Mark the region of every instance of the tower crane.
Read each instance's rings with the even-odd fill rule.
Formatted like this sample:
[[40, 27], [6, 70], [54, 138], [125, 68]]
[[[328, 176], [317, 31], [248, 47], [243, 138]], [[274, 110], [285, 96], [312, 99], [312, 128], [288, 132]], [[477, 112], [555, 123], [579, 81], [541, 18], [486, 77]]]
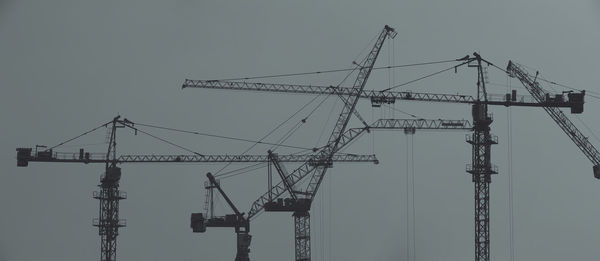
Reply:
[[194, 232], [205, 232], [207, 227], [233, 227], [237, 236], [237, 249], [235, 261], [249, 261], [249, 248], [251, 240], [251, 235], [248, 234], [250, 230], [250, 223], [249, 218], [244, 217], [244, 213], [240, 213], [239, 211], [222, 189], [220, 185], [211, 173], [206, 173], [209, 180], [205, 187], [211, 196], [209, 203], [211, 205], [210, 209], [213, 210], [212, 206], [213, 202], [212, 199], [213, 189], [216, 188], [234, 212], [234, 214], [231, 214], [220, 217], [215, 217], [211, 211], [205, 218], [202, 213], [193, 213], [191, 217], [191, 226]]
[[[600, 153], [592, 143], [588, 139], [568, 118], [563, 112], [555, 107], [549, 106], [543, 106], [544, 109], [557, 124], [577, 146], [583, 153], [593, 164], [593, 173], [595, 178], [600, 179]], [[557, 94], [553, 96], [541, 88], [539, 84], [536, 80], [539, 72], [532, 78], [522, 67], [511, 61], [509, 61], [506, 71], [510, 77], [517, 78], [534, 98], [541, 103], [546, 102], [560, 102], [565, 99], [564, 94]], [[578, 106], [570, 108], [572, 113], [581, 113], [583, 109], [584, 96], [585, 90], [580, 93], [567, 92], [567, 96], [568, 100], [572, 100], [578, 102]]]
[[[68, 153], [54, 152], [52, 148], [38, 151], [41, 146], [37, 146], [35, 151], [31, 148], [17, 148], [17, 167], [26, 167], [31, 162], [72, 163], [82, 163], [86, 164], [97, 163], [105, 164], [105, 171], [100, 180], [100, 191], [93, 192], [93, 197], [99, 200], [99, 217], [93, 220], [93, 225], [98, 227], [101, 238], [101, 261], [116, 261], [117, 236], [120, 228], [126, 226], [125, 220], [119, 219], [119, 204], [120, 200], [126, 199], [126, 193], [119, 190], [119, 183], [121, 176], [121, 169], [117, 164], [130, 163], [226, 163], [234, 162], [238, 163], [269, 162], [269, 156], [261, 155], [203, 155], [199, 154], [187, 155], [116, 155], [116, 139], [117, 129], [128, 128], [138, 131], [133, 122], [126, 119], [122, 119], [118, 116], [102, 126], [110, 127], [110, 133], [107, 154], [85, 152], [82, 148], [77, 152]], [[369, 162], [378, 163], [377, 158], [373, 155], [339, 154], [334, 154], [330, 162]], [[305, 154], [301, 155], [281, 155], [279, 159], [283, 162], [307, 162], [311, 165], [317, 165], [312, 154]]]
[[[572, 113], [582, 113], [585, 92], [577, 93], [571, 93], [566, 97], [547, 94], [543, 97], [556, 97], [545, 99], [535, 98], [535, 93], [533, 100], [517, 95], [515, 89], [501, 97], [488, 94], [485, 86], [483, 65], [494, 65], [477, 54], [478, 53], [473, 53], [472, 57], [468, 55], [455, 61], [459, 63], [455, 68], [465, 65], [477, 68], [477, 96], [464, 95], [405, 92], [379, 91], [362, 89], [358, 92], [353, 88], [342, 87], [245, 82], [241, 81], [199, 80], [186, 79], [181, 88], [198, 88], [291, 93], [314, 94], [335, 94], [341, 97], [355, 97], [370, 100], [373, 107], [379, 107], [383, 104], [391, 104], [399, 100], [433, 102], [471, 104], [474, 130], [472, 135], [467, 136], [467, 142], [472, 145], [472, 163], [467, 165], [466, 172], [471, 174], [475, 189], [475, 261], [488, 261], [490, 257], [489, 214], [489, 184], [491, 180], [491, 175], [497, 173], [497, 167], [491, 163], [491, 145], [497, 144], [498, 138], [490, 133], [490, 126], [493, 121], [492, 115], [488, 113], [488, 106], [491, 105], [554, 108], [550, 111], [561, 111], [557, 108], [570, 108]], [[565, 122], [564, 116], [557, 116], [556, 121], [594, 163], [594, 172], [596, 177], [600, 178], [599, 154], [584, 137], [577, 131], [570, 132], [575, 127]], [[252, 213], [262, 210], [267, 200], [265, 196], [255, 202]], [[298, 180], [297, 175], [293, 172], [289, 176], [292, 181]], [[275, 187], [274, 189], [282, 190], [284, 189]]]

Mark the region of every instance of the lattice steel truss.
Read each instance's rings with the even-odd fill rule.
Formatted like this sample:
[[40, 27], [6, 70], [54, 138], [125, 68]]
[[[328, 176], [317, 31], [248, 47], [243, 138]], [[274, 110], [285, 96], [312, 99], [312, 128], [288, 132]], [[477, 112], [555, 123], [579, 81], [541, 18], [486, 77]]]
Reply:
[[303, 212], [296, 212], [293, 214], [294, 218], [295, 230], [295, 261], [306, 261], [311, 260], [310, 239], [310, 215], [308, 211]]
[[479, 121], [475, 121], [475, 129], [472, 135], [467, 136], [467, 142], [472, 145], [472, 164], [467, 166], [467, 172], [471, 173], [474, 184], [475, 218], [475, 261], [488, 261], [490, 257], [489, 222], [489, 203], [490, 199], [489, 186], [491, 182], [491, 174], [497, 174], [496, 167], [492, 165], [490, 161], [491, 155], [491, 144], [497, 144], [497, 139], [491, 135], [489, 126], [492, 121], [491, 117], [487, 117]]
[[101, 238], [101, 261], [116, 261], [117, 236], [119, 235], [118, 228], [126, 226], [125, 220], [119, 220], [119, 201], [126, 198], [126, 193], [119, 191], [118, 177], [120, 177], [120, 169], [116, 167], [108, 167], [106, 174], [102, 177], [100, 186], [101, 190], [97, 192], [94, 192], [94, 198], [99, 199], [99, 218], [94, 219], [93, 224], [94, 226], [98, 227]]

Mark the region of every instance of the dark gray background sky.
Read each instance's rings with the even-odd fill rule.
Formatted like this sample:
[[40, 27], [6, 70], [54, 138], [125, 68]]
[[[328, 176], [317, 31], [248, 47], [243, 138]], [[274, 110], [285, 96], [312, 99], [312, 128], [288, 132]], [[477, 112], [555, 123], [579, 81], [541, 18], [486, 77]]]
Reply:
[[[91, 222], [97, 215], [98, 202], [91, 197], [104, 166], [92, 165], [33, 163], [27, 168], [16, 168], [15, 147], [53, 145], [107, 121], [119, 114], [133, 121], [257, 140], [310, 100], [313, 96], [179, 89], [185, 78], [214, 79], [345, 68], [371, 48], [369, 41], [387, 24], [399, 31], [396, 39], [383, 47], [378, 66], [453, 59], [476, 51], [503, 68], [510, 58], [541, 72], [542, 77], [577, 88], [599, 92], [600, 2], [593, 0], [569, 1], [235, 1], [72, 1], [4, 0], [0, 2], [0, 112], [2, 116], [0, 204], [0, 260], [93, 260], [99, 258], [99, 237]], [[598, 226], [600, 183], [592, 177], [591, 164], [540, 108], [512, 108], [512, 157], [516, 260], [590, 260], [600, 255]], [[382, 164], [337, 165], [328, 174], [312, 209], [313, 260], [403, 260], [406, 249], [406, 172], [407, 138], [399, 131], [366, 136], [345, 152], [376, 153]], [[189, 228], [189, 213], [203, 210], [205, 172], [219, 170], [222, 165], [124, 165], [121, 187], [129, 196], [121, 205], [121, 215], [129, 225], [120, 231], [118, 260], [232, 260], [236, 242], [231, 229], [213, 229], [204, 234], [192, 234]], [[464, 142], [464, 133], [426, 132], [414, 136], [416, 255], [419, 260], [469, 260], [473, 258], [473, 184], [463, 168], [470, 162], [470, 146]], [[500, 167], [500, 174], [493, 177], [491, 208], [492, 260], [509, 260], [508, 109], [495, 106], [492, 132], [499, 136], [500, 144], [493, 147], [493, 162]], [[252, 223], [252, 260], [288, 260], [293, 258], [293, 218], [286, 214], [262, 214]], [[463, 68], [458, 74], [450, 73], [397, 89], [441, 93], [475, 94], [475, 70]], [[222, 181], [225, 189], [244, 212], [266, 188], [265, 168]], [[334, 119], [341, 106], [330, 98], [287, 144], [310, 147], [323, 143], [331, 129], [328, 124], [322, 137], [323, 124], [332, 110]], [[156, 132], [152, 132], [206, 154], [239, 154], [251, 144]], [[401, 102], [394, 108], [425, 118], [470, 119], [468, 105]], [[399, 70], [391, 74], [383, 70], [374, 72], [366, 88], [380, 90], [443, 68], [447, 65]], [[125, 131], [119, 138], [119, 153], [186, 153]], [[525, 93], [517, 81], [489, 68], [489, 93], [505, 93], [508, 85]], [[103, 130], [59, 150], [76, 152], [82, 143], [90, 151], [105, 151]], [[593, 130], [600, 130], [598, 99], [587, 97], [585, 113], [578, 117]], [[266, 80], [272, 82], [338, 84], [344, 74]], [[389, 109], [373, 110], [366, 101], [359, 103], [359, 111], [370, 120], [382, 117], [408, 118], [403, 114]], [[250, 152], [264, 154], [268, 147], [258, 146]], [[270, 141], [284, 134], [280, 130]], [[600, 144], [590, 133], [592, 143]]]

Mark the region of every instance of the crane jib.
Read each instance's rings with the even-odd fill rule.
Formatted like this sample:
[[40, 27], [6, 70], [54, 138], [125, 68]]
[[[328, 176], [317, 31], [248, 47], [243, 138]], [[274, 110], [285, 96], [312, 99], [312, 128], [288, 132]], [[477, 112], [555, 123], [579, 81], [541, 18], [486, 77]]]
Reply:
[[[344, 87], [307, 85], [281, 84], [228, 81], [216, 81], [196, 80], [186, 79], [182, 88], [197, 88], [246, 91], [273, 92], [305, 94], [317, 94], [347, 96], [354, 95], [352, 88]], [[423, 93], [407, 91], [400, 92], [390, 91], [363, 90], [358, 93], [360, 99], [370, 99], [372, 107], [380, 107], [385, 104], [394, 104], [397, 100], [414, 101], [473, 104], [477, 100], [471, 95], [454, 94]], [[579, 108], [573, 111], [583, 110], [583, 96], [573, 92], [566, 96], [558, 94], [548, 96], [549, 98], [542, 102], [538, 102], [534, 97], [528, 96], [518, 95], [514, 89], [511, 93], [501, 94], [487, 94], [487, 101], [478, 101], [489, 105], [508, 106], [542, 107], [546, 106], [572, 108]]]

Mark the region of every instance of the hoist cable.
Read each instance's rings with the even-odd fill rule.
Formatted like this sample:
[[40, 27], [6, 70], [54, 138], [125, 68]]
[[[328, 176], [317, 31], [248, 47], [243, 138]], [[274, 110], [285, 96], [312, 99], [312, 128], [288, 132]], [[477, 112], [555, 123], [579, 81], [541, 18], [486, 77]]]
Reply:
[[333, 111], [337, 106], [337, 99], [336, 102], [332, 105], [327, 117], [325, 123], [322, 128], [318, 139], [317, 140], [317, 144], [314, 146], [316, 146], [320, 143], [324, 133], [327, 126], [327, 123], [330, 121], [331, 117], [332, 113], [333, 115]]
[[203, 136], [232, 140], [239, 141], [269, 145], [278, 145], [282, 147], [285, 147], [297, 149], [310, 149], [308, 148], [303, 147], [288, 145], [280, 144], [253, 140], [226, 136], [206, 133], [204, 133], [196, 131], [191, 131], [173, 128], [168, 127], [156, 126], [156, 125], [137, 123], [138, 122], [134, 123], [137, 125], [154, 128], [172, 131], [177, 132], [192, 134]]
[[405, 114], [414, 118], [420, 119], [418, 118], [421, 118], [413, 114], [409, 113], [406, 112], [398, 109], [389, 105], [385, 104], [384, 105], [384, 106], [389, 107], [391, 110], [399, 112]]
[[[388, 88], [390, 88], [396, 83], [392, 81], [392, 70], [390, 69], [387, 70], [388, 76]], [[392, 63], [392, 59], [396, 58], [391, 56], [393, 56], [393, 47], [392, 49], [391, 47], [392, 51], [388, 51], [388, 66], [392, 66], [394, 64], [390, 64]], [[392, 118], [395, 118], [395, 114], [392, 110], [391, 112]], [[388, 46], [392, 44], [392, 41], [388, 41]]]
[[[556, 83], [552, 81], [546, 80], [540, 77], [536, 78], [538, 79], [545, 82], [549, 84], [555, 85], [572, 90], [579, 91], [579, 92], [584, 91], [579, 89]], [[598, 99], [600, 99], [600, 93], [590, 90], [585, 90], [587, 96]], [[595, 95], [591, 95], [593, 94], [597, 94]], [[592, 94], [590, 94], [591, 92]]]
[[[454, 69], [458, 67], [466, 64], [470, 62], [471, 61], [466, 61], [462, 63], [433, 73], [425, 75], [414, 80], [409, 81], [404, 83], [393, 86], [393, 87], [382, 90], [382, 92], [388, 91], [393, 89], [407, 85], [424, 79], [437, 75], [450, 70]], [[457, 60], [452, 60], [455, 61]]]
[[112, 122], [112, 120], [110, 121], [92, 129], [83, 133], [79, 135], [69, 139], [51, 147], [46, 149], [46, 150], [50, 150], [65, 144], [74, 140], [90, 133], [96, 130], [106, 126]]
[[[309, 112], [307, 116], [302, 119], [301, 121], [297, 123], [296, 127], [293, 128], [285, 135], [277, 142], [280, 144], [284, 142], [289, 138], [298, 130], [301, 125], [306, 123], [308, 119], [312, 116], [317, 109], [321, 107], [321, 106], [330, 96], [330, 94], [325, 96], [323, 100]], [[278, 146], [275, 146], [271, 149], [274, 151]], [[315, 149], [314, 147], [313, 150]]]
[[575, 115], [575, 117], [578, 121], [582, 123], [584, 127], [588, 130], [595, 139], [600, 142], [600, 139], [598, 137], [590, 127], [577, 115]]
[[[372, 154], [375, 154], [375, 132], [371, 132], [371, 144]], [[372, 106], [371, 111], [371, 122], [374, 122], [374, 109]]]
[[323, 192], [320, 198], [320, 230], [321, 256], [321, 260], [326, 260], [324, 259], [325, 255], [325, 232], [324, 225], [325, 221], [324, 216], [325, 209], [324, 202], [325, 195]]
[[261, 163], [263, 162], [255, 164], [248, 166], [230, 171], [222, 173], [218, 178], [222, 180], [225, 179], [244, 174], [260, 169], [265, 168], [267, 164], [268, 163]]
[[92, 143], [80, 144], [76, 144], [65, 146], [61, 146], [61, 148], [67, 148], [82, 147], [95, 146], [108, 144], [105, 142], [99, 142], [97, 143]]
[[[513, 169], [512, 154], [512, 150], [513, 146], [512, 141], [512, 109], [509, 107], [507, 107], [507, 115], [508, 149], [508, 156], [507, 154], [508, 162], [508, 168], [509, 190], [508, 192], [509, 196], [509, 243], [510, 257], [510, 261], [515, 261], [514, 250], [514, 210], [513, 187], [513, 174], [512, 167]], [[509, 91], [512, 86], [512, 82], [510, 78], [507, 73], [507, 79]]]
[[274, 151], [278, 148], [280, 144], [282, 144], [296, 132], [300, 127], [302, 123], [301, 121], [299, 122], [298, 122], [291, 128], [278, 140], [277, 140], [276, 144], [272, 146], [269, 150]]
[[410, 188], [409, 186], [410, 182], [409, 167], [409, 138], [407, 134], [405, 134], [406, 139], [406, 210], [405, 214], [406, 218], [406, 247], [405, 245], [406, 251], [406, 261], [410, 261], [410, 213], [409, 209], [410, 201], [409, 196], [410, 198], [410, 191], [409, 193]]
[[510, 220], [509, 224], [510, 234], [510, 253], [511, 261], [514, 261], [514, 209], [513, 186], [513, 177], [512, 164], [513, 166], [512, 157], [512, 113], [510, 108], [507, 108], [508, 112], [507, 114], [508, 116], [508, 153], [509, 189], [509, 208]]
[[[341, 72], [352, 71], [357, 68], [345, 68], [343, 69], [335, 69], [329, 70], [308, 72], [298, 73], [293, 73], [281, 74], [258, 76], [248, 77], [232, 78], [212, 80], [210, 81], [229, 81], [250, 80], [255, 79], [274, 78], [283, 77], [298, 76], [316, 74], [323, 74], [328, 73]], [[372, 70], [390, 69], [399, 68], [412, 67], [417, 66], [430, 65], [443, 63], [456, 62], [456, 58], [451, 60], [446, 60], [430, 62], [415, 63], [399, 65], [389, 66], [374, 67]]]
[[[578, 91], [582, 91], [582, 90], [571, 87], [563, 84], [557, 83], [553, 81], [547, 80], [541, 77], [536, 78], [538, 79], [545, 82], [549, 84], [556, 85], [565, 88]], [[600, 95], [600, 92], [598, 92], [590, 90], [586, 90], [586, 92], [591, 92]]]
[[328, 220], [328, 226], [327, 226], [329, 230], [328, 233], [328, 243], [329, 247], [328, 258], [327, 260], [332, 260], [332, 232], [331, 234], [332, 228], [332, 215], [333, 210], [332, 197], [332, 189], [333, 177], [332, 179], [333, 174], [333, 170], [330, 170], [328, 175], [329, 181], [328, 185], [329, 201], [328, 207], [329, 211]]
[[411, 137], [411, 183], [412, 187], [411, 191], [412, 195], [411, 194], [412, 204], [412, 223], [413, 221], [412, 228], [412, 245], [413, 261], [417, 260], [416, 259], [416, 220], [415, 199], [415, 183], [414, 162], [414, 133]]
[[356, 63], [356, 60], [360, 58], [360, 57], [364, 57], [363, 60], [367, 58], [363, 56], [363, 54], [368, 48], [373, 46], [373, 43], [376, 41], [377, 35], [373, 35], [373, 36], [363, 47], [360, 52], [357, 53], [353, 60], [353, 63]]
[[[392, 62], [391, 66], [394, 67], [395, 67], [396, 56], [395, 55], [395, 38], [393, 38], [392, 41]], [[392, 71], [392, 84], [395, 84], [395, 82], [396, 70]]]
[[184, 150], [200, 156], [204, 156], [204, 155], [200, 153], [190, 149], [174, 143], [172, 142], [149, 133], [138, 128], [134, 128], [134, 127], [127, 124], [123, 124], [123, 125], [136, 131], [144, 134], [161, 141], [173, 146]]

